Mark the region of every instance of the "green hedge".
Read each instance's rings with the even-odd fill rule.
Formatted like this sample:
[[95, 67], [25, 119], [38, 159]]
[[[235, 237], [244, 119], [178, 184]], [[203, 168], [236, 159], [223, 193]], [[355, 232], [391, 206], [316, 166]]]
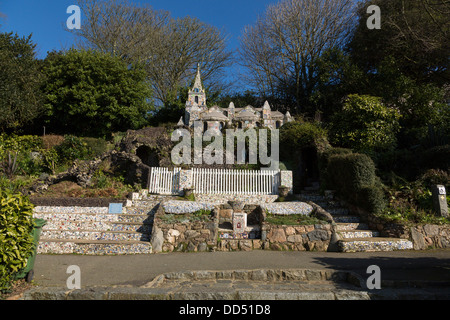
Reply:
[[325, 174], [324, 178], [327, 188], [334, 189], [340, 197], [352, 204], [362, 208], [371, 213], [379, 213], [386, 207], [386, 200], [383, 192], [381, 183], [375, 172], [375, 166], [371, 158], [364, 154], [350, 153], [346, 150], [329, 151], [329, 157], [324, 156], [322, 166], [322, 170]]
[[363, 154], [352, 153], [352, 154], [335, 155], [330, 158], [327, 170], [332, 185], [343, 191], [347, 194], [352, 192], [353, 190], [361, 188], [368, 185], [374, 185], [376, 176], [375, 173], [375, 166], [371, 158]]
[[327, 185], [330, 183], [330, 179], [328, 176], [327, 170], [330, 158], [334, 155], [338, 155], [351, 154], [352, 150], [351, 149], [343, 148], [327, 148], [327, 149], [320, 153], [318, 157], [318, 166], [320, 174], [320, 184], [322, 189], [324, 190], [334, 188], [330, 185]]

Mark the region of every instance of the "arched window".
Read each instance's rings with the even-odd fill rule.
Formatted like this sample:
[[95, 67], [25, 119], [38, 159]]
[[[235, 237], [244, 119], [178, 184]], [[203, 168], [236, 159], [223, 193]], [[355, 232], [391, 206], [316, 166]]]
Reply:
[[198, 96], [195, 96], [195, 103], [198, 104], [199, 100]]
[[276, 129], [279, 129], [281, 126], [281, 122], [280, 121], [276, 121]]

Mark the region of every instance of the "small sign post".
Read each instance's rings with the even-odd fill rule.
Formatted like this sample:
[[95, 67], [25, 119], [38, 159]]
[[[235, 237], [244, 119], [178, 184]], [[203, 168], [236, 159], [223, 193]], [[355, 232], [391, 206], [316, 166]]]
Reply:
[[432, 188], [433, 208], [437, 215], [444, 217], [448, 217], [448, 208], [446, 196], [446, 190], [444, 186], [442, 185], [434, 185]]

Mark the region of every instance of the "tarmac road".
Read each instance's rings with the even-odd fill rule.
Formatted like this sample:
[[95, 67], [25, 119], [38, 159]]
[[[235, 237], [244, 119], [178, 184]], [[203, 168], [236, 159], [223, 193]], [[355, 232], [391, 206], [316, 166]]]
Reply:
[[51, 255], [38, 255], [34, 267], [35, 274], [34, 279], [39, 286], [48, 287], [65, 287], [70, 274], [66, 273], [68, 266], [75, 265], [80, 266], [82, 287], [127, 285], [136, 286], [141, 286], [149, 282], [160, 273], [201, 270], [225, 270], [258, 269], [268, 268], [273, 269], [285, 269], [289, 268], [304, 269], [327, 269], [356, 272], [366, 279], [371, 275], [365, 272], [370, 265], [376, 265], [380, 267], [382, 281], [440, 282], [440, 285], [450, 286], [450, 250], [446, 250], [406, 251], [359, 253], [305, 252], [289, 252], [258, 250], [247, 252], [218, 252], [184, 253], [114, 256]]

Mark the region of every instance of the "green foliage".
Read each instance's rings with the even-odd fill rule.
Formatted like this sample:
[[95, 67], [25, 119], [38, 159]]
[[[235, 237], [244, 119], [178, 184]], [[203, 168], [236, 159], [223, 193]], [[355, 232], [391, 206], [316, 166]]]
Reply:
[[335, 112], [341, 108], [342, 104], [342, 98], [350, 94], [359, 93], [366, 93], [366, 89], [369, 88], [367, 75], [355, 64], [351, 60], [350, 55], [346, 54], [341, 50], [337, 48], [331, 48], [323, 53], [323, 55], [317, 60], [318, 78], [319, 79], [317, 88], [310, 98], [311, 104], [321, 111], [323, 120], [328, 121]]
[[57, 151], [55, 148], [51, 148], [46, 150], [44, 148], [41, 152], [42, 156], [42, 166], [52, 174], [55, 174], [56, 168], [59, 162], [59, 156]]
[[42, 75], [39, 71], [39, 67], [35, 51], [36, 46], [31, 39], [31, 35], [27, 37], [20, 37], [12, 33], [0, 33], [0, 131], [9, 131], [19, 129], [30, 122], [37, 117], [42, 110], [42, 96], [40, 88], [43, 79]]
[[437, 184], [446, 186], [450, 186], [450, 171], [446, 170], [448, 171], [437, 169], [430, 169], [425, 172], [418, 180], [422, 185], [429, 188], [433, 185], [437, 185]]
[[341, 112], [336, 113], [333, 117], [330, 130], [330, 137], [332, 141], [341, 146], [348, 147], [358, 151], [368, 152], [371, 153], [375, 151], [393, 149], [396, 145], [396, 134], [399, 129], [399, 122], [400, 115], [397, 110], [387, 107], [381, 102], [381, 98], [370, 96], [353, 94], [355, 95], [349, 95], [344, 104]]
[[40, 172], [40, 156], [32, 157], [31, 152], [39, 152], [42, 147], [42, 140], [40, 137], [27, 135], [22, 136], [1, 134], [0, 137], [0, 170], [10, 178], [17, 174], [25, 174], [32, 175]]
[[7, 290], [14, 275], [16, 273], [25, 268], [28, 258], [34, 250], [33, 241], [31, 234], [34, 227], [34, 222], [32, 216], [33, 207], [28, 198], [16, 193], [16, 194], [2, 188], [0, 191], [0, 279], [0, 291]]
[[364, 186], [370, 186], [374, 184], [376, 179], [374, 162], [367, 155], [361, 154], [353, 153], [351, 154], [335, 155], [330, 157], [327, 170], [331, 184], [335, 189], [343, 192], [349, 194], [354, 190], [360, 189]]
[[42, 140], [39, 136], [25, 135], [20, 136], [13, 134], [9, 135], [1, 134], [0, 137], [0, 157], [4, 155], [7, 151], [24, 152], [39, 151], [42, 147]]
[[71, 49], [63, 53], [50, 53], [46, 58], [43, 70], [48, 79], [43, 89], [46, 96], [46, 110], [45, 119], [49, 128], [56, 133], [69, 133], [93, 137], [108, 136], [113, 132], [139, 128], [146, 124], [147, 112], [152, 109], [150, 88], [145, 79], [145, 71], [137, 65], [130, 66], [120, 59], [104, 53]]
[[157, 126], [168, 123], [174, 123], [176, 124], [185, 113], [185, 104], [188, 98], [189, 87], [183, 87], [179, 86], [176, 90], [169, 93], [165, 104], [161, 106], [155, 108], [154, 112], [152, 112], [149, 122], [152, 126]]
[[321, 189], [323, 190], [330, 189], [333, 187], [332, 186], [327, 185], [331, 183], [330, 178], [328, 176], [327, 170], [330, 158], [334, 155], [342, 155], [351, 154], [352, 150], [351, 149], [341, 148], [336, 148], [330, 147], [332, 148], [328, 148], [318, 154], [318, 167], [320, 174], [320, 181]]
[[200, 210], [199, 210], [193, 213], [192, 215], [197, 217], [204, 216], [210, 216], [211, 214], [211, 210], [202, 209]]
[[368, 212], [373, 213], [379, 213], [383, 211], [387, 207], [387, 203], [385, 197], [381, 184], [377, 183], [370, 186], [363, 186], [357, 190], [357, 191], [354, 195], [355, 200], [354, 201], [357, 205]]
[[[394, 222], [408, 224], [412, 223], [438, 224], [450, 224], [450, 219], [438, 216], [433, 212], [431, 185], [437, 183], [441, 183], [446, 186], [450, 186], [449, 173], [441, 170], [429, 170], [418, 179], [412, 182], [399, 178], [389, 187], [387, 191], [389, 203], [385, 209], [376, 215], [388, 222]], [[447, 202], [450, 201], [449, 195], [447, 195]]]
[[107, 140], [100, 138], [83, 137], [82, 140], [90, 151], [90, 155], [93, 157], [99, 156], [108, 151], [109, 143]]
[[325, 180], [326, 186], [335, 190], [341, 197], [349, 202], [366, 210], [371, 213], [378, 213], [383, 210], [386, 204], [381, 183], [375, 172], [375, 166], [371, 158], [364, 154], [350, 153], [345, 152], [340, 154], [336, 154], [329, 157], [328, 164], [324, 169], [326, 173]]
[[280, 128], [280, 150], [286, 153], [292, 153], [292, 151], [299, 150], [306, 147], [323, 147], [327, 145], [327, 132], [319, 123], [313, 122], [294, 121], [288, 123], [284, 125]]
[[59, 158], [61, 162], [68, 163], [72, 162], [76, 159], [85, 159], [91, 154], [91, 150], [88, 146], [83, 140], [84, 139], [71, 135], [65, 135], [63, 143], [55, 147], [58, 154], [58, 158]]
[[176, 223], [197, 222], [195, 221], [202, 222], [206, 222], [210, 221], [211, 217], [211, 211], [207, 210], [200, 210], [193, 213], [185, 214], [164, 214], [164, 215], [160, 217], [163, 222], [169, 224]]

